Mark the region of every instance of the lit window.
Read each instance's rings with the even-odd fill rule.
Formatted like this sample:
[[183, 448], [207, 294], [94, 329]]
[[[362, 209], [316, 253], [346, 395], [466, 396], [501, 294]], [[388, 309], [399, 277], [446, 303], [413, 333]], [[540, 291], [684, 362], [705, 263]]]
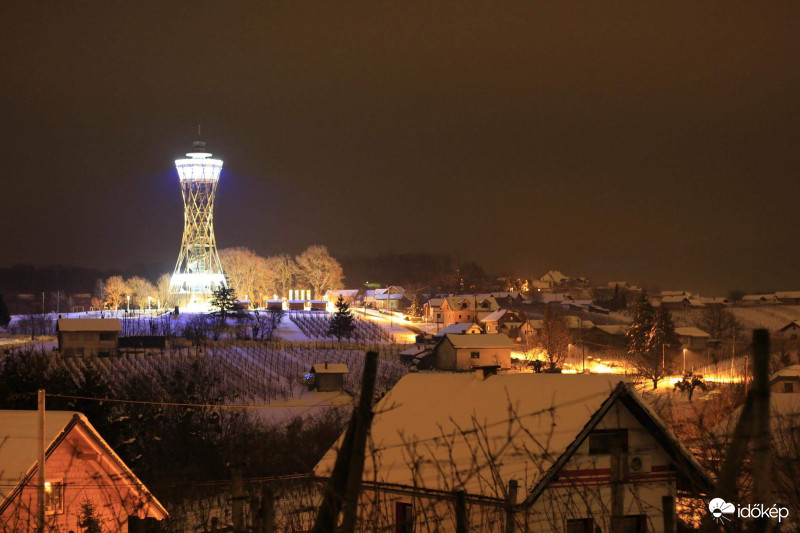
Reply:
[[471, 358], [474, 359], [479, 359], [480, 357], [480, 352], [474, 351], [472, 352], [471, 353]]
[[59, 480], [60, 481], [47, 481], [45, 484], [45, 512], [48, 514], [57, 514], [63, 512], [64, 486], [63, 482]]

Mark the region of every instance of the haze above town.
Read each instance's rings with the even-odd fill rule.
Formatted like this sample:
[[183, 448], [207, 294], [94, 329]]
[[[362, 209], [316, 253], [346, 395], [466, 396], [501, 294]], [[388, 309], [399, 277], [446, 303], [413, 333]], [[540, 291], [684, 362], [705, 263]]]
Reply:
[[[189, 150], [200, 122], [210, 151], [225, 161], [217, 197], [216, 228], [219, 247], [247, 246], [262, 254], [298, 253], [313, 243], [325, 244], [334, 255], [423, 252], [450, 254], [457, 262], [476, 261], [492, 274], [537, 277], [552, 269], [602, 282], [618, 280], [720, 296], [735, 288], [750, 292], [797, 289], [796, 215], [788, 200], [798, 196], [798, 110], [800, 42], [796, 37], [797, 3], [741, 7], [725, 4], [584, 5], [508, 3], [503, 6], [408, 2], [389, 10], [369, 5], [230, 5], [172, 2], [143, 10], [133, 4], [54, 5], [11, 4], [0, 22], [3, 185], [0, 209], [5, 234], [0, 266], [61, 264], [104, 268], [157, 263], [163, 272], [172, 271], [182, 225], [181, 195], [173, 161]], [[366, 280], [345, 279], [345, 285], [359, 285]]]

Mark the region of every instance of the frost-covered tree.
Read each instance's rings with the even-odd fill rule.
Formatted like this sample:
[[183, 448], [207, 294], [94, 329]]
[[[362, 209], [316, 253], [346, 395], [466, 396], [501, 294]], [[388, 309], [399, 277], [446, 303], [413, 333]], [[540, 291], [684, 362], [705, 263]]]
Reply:
[[221, 285], [213, 290], [209, 304], [215, 309], [215, 314], [224, 322], [228, 315], [234, 310], [236, 298], [236, 294], [234, 288], [227, 285]]
[[639, 377], [652, 381], [654, 390], [658, 385], [658, 381], [670, 374], [678, 340], [672, 318], [668, 310], [661, 308], [657, 311], [653, 308], [644, 292], [632, 308], [632, 323], [627, 333], [628, 347], [627, 355], [630, 363]]
[[223, 249], [219, 253], [224, 272], [230, 284], [240, 296], [247, 296], [252, 302], [274, 291], [274, 277], [272, 270], [275, 264], [272, 260], [263, 257], [248, 248], [238, 247]]
[[319, 298], [329, 289], [333, 289], [340, 288], [344, 276], [342, 268], [339, 262], [331, 256], [325, 246], [317, 245], [311, 245], [303, 253], [296, 257], [296, 262], [299, 269], [301, 279], [311, 285], [314, 292], [314, 297]]
[[412, 317], [418, 318], [422, 316], [423, 312], [422, 299], [419, 292], [415, 292], [412, 299], [411, 306], [408, 314]]
[[125, 282], [128, 288], [131, 299], [131, 305], [140, 309], [146, 309], [149, 303], [152, 307], [152, 305], [156, 303], [151, 300], [156, 299], [156, 289], [150, 281], [144, 278], [136, 276], [129, 279]]
[[161, 307], [167, 309], [173, 307], [175, 303], [175, 295], [170, 292], [171, 274], [165, 273], [158, 278], [155, 287], [157, 300], [156, 305], [160, 303]]
[[129, 288], [124, 279], [120, 276], [111, 276], [106, 280], [103, 292], [105, 305], [116, 310], [126, 299], [126, 297], [129, 293]]
[[282, 255], [274, 256], [267, 258], [265, 267], [267, 276], [264, 287], [267, 295], [274, 293], [278, 293], [283, 297], [287, 297], [290, 290], [299, 273], [299, 269], [293, 258], [283, 253]]
[[344, 337], [350, 337], [355, 328], [354, 318], [350, 311], [349, 306], [340, 295], [335, 304], [336, 310], [329, 324], [328, 335], [336, 336], [339, 341]]

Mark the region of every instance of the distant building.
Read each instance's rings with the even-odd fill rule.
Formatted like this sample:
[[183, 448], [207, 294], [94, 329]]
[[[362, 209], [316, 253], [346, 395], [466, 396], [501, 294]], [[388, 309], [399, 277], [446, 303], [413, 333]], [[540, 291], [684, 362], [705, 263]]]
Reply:
[[499, 308], [497, 301], [492, 297], [478, 297], [471, 295], [460, 295], [447, 297], [441, 306], [442, 316], [442, 324], [446, 326], [458, 322], [478, 322]]
[[100, 319], [66, 319], [62, 318], [57, 320], [58, 350], [66, 355], [95, 355], [103, 353], [113, 353], [118, 349], [119, 337], [122, 327], [118, 318]]
[[527, 316], [522, 312], [506, 309], [499, 309], [484, 317], [481, 321], [487, 333], [503, 333], [507, 335], [512, 339], [517, 339], [520, 335], [520, 327], [527, 322]]
[[359, 296], [360, 292], [358, 289], [333, 289], [327, 291], [325, 298], [328, 302], [331, 309], [340, 297], [342, 297], [343, 301], [351, 307], [353, 307]]
[[706, 306], [700, 298], [689, 295], [667, 295], [660, 298], [660, 306], [668, 310], [676, 310], [694, 308], [701, 308]]
[[798, 398], [800, 398], [800, 365], [792, 365], [784, 368], [773, 374], [770, 378], [770, 388], [772, 393], [798, 393]]
[[778, 299], [781, 304], [792, 305], [800, 305], [800, 291], [780, 291], [775, 293], [775, 297]]
[[708, 343], [710, 339], [710, 335], [696, 327], [676, 327], [675, 332], [683, 348], [692, 351], [703, 351], [708, 347]]
[[[81, 511], [81, 503], [87, 498], [95, 504], [97, 516], [109, 531], [128, 531], [129, 517], [164, 519], [168, 514], [165, 509], [103, 439], [83, 414], [63, 411], [46, 411], [45, 424], [45, 514], [47, 531], [83, 531], [77, 525]], [[37, 450], [35, 445], [37, 432], [38, 414], [36, 410], [0, 411], [0, 531], [34, 531], [37, 513]]]
[[742, 297], [742, 298], [738, 303], [743, 306], [772, 305], [781, 303], [775, 294], [750, 294]]
[[267, 300], [266, 305], [267, 310], [283, 310], [284, 302], [282, 299], [270, 299], [272, 300]]
[[439, 323], [443, 322], [443, 315], [441, 310], [441, 306], [445, 299], [443, 298], [431, 298], [423, 305], [423, 309], [425, 320], [430, 323]]
[[314, 383], [313, 388], [320, 392], [341, 391], [344, 386], [344, 376], [350, 372], [346, 364], [334, 364], [326, 362], [312, 365], [310, 372], [314, 379]]
[[447, 334], [435, 348], [435, 367], [440, 370], [463, 371], [469, 371], [477, 367], [484, 367], [497, 366], [502, 369], [509, 369], [511, 365], [511, 351], [514, 345], [507, 335], [501, 333], [497, 334]]

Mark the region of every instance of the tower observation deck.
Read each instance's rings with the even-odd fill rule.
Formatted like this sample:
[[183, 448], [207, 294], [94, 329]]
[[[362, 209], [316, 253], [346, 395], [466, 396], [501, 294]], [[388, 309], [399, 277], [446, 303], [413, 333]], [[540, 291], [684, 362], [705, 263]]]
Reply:
[[223, 162], [219, 159], [213, 159], [211, 153], [206, 152], [206, 144], [202, 141], [195, 141], [191, 152], [186, 154], [187, 158], [175, 160], [180, 181], [184, 207], [184, 228], [180, 252], [170, 284], [170, 292], [178, 296], [179, 305], [192, 307], [206, 306], [212, 291], [226, 282], [217, 250], [213, 224], [213, 210], [216, 190]]

